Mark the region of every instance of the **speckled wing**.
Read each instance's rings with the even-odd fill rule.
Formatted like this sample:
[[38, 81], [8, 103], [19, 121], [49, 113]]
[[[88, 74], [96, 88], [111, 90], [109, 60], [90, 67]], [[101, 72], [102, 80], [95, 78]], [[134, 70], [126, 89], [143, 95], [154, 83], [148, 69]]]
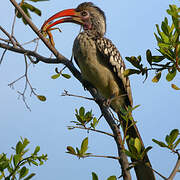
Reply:
[[131, 90], [129, 78], [124, 76], [123, 73], [124, 72], [126, 68], [123, 60], [118, 50], [112, 42], [108, 39], [103, 37], [104, 38], [98, 38], [96, 41], [97, 47], [100, 52], [104, 58], [105, 61], [107, 61], [107, 63], [116, 78], [118, 82], [119, 88], [121, 88], [125, 94], [127, 94], [128, 99], [127, 100], [126, 102], [129, 103], [126, 105], [131, 105], [131, 107], [133, 103]]

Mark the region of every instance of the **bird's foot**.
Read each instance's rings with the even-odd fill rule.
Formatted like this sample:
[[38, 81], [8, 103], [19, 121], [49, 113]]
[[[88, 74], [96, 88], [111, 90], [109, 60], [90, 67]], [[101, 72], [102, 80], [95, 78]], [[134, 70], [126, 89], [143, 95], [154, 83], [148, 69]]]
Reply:
[[113, 96], [112, 96], [109, 98], [104, 100], [103, 104], [108, 108], [110, 107], [112, 102], [116, 97], [114, 94]]

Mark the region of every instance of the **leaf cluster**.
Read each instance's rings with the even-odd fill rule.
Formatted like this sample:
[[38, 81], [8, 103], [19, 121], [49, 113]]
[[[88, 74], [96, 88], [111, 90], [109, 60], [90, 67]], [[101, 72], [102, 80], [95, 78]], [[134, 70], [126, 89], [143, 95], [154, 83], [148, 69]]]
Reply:
[[[75, 109], [75, 113], [76, 119], [78, 121], [71, 121], [71, 122], [76, 124], [78, 126], [82, 126], [87, 128], [91, 128], [95, 129], [99, 122], [96, 117], [94, 117], [93, 113], [92, 115], [92, 110], [85, 112], [85, 108], [84, 107], [80, 107], [80, 109], [79, 110]], [[86, 127], [88, 123], [89, 124], [90, 122], [90, 127]]]
[[129, 150], [125, 150], [126, 155], [130, 157], [135, 160], [139, 161], [143, 161], [144, 156], [146, 155], [148, 151], [152, 149], [152, 148], [153, 147], [149, 146], [143, 150], [142, 147], [140, 140], [137, 138], [133, 139], [135, 138], [131, 138], [128, 143], [130, 144], [128, 144], [129, 146]]
[[[156, 83], [160, 80], [162, 71], [167, 70], [166, 80], [168, 81], [168, 82], [173, 80], [178, 72], [180, 72], [180, 44], [179, 40], [180, 32], [180, 25], [179, 21], [180, 15], [179, 16], [180, 9], [175, 5], [169, 5], [169, 10], [168, 8], [167, 12], [171, 17], [172, 19], [172, 23], [169, 23], [167, 17], [165, 17], [161, 24], [161, 28], [157, 23], [156, 25], [157, 33], [154, 33], [157, 43], [158, 46], [157, 51], [161, 54], [159, 55], [152, 55], [152, 52], [148, 49], [146, 52], [146, 59], [150, 67], [148, 67], [144, 66], [141, 62], [141, 56], [135, 57], [136, 56], [126, 57], [126, 59], [136, 68], [134, 69], [129, 69], [125, 70], [124, 75], [127, 76], [134, 74], [141, 74], [146, 76], [145, 81], [148, 76], [148, 72], [151, 70], [155, 70], [155, 75], [153, 79], [152, 78], [152, 82]], [[177, 86], [173, 84], [172, 87], [177, 90], [180, 90]]]
[[[92, 172], [92, 180], [98, 180], [98, 177], [96, 173], [94, 172]], [[111, 176], [106, 179], [108, 180], [117, 180], [116, 176]]]
[[[48, 1], [50, 0], [22, 0], [19, 4], [20, 6], [23, 10], [26, 15], [31, 19], [31, 15], [30, 12], [33, 13], [34, 13], [39, 16], [41, 16], [41, 10], [37, 8], [31, 4], [27, 3], [27, 1], [35, 2]], [[22, 19], [23, 22], [26, 26], [27, 24], [27, 23], [25, 19], [23, 18], [25, 17], [22, 17], [21, 13], [17, 12], [16, 8], [15, 11], [15, 13], [18, 18]]]
[[166, 135], [164, 143], [163, 141], [159, 141], [155, 139], [153, 139], [151, 140], [160, 146], [160, 147], [169, 149], [170, 150], [173, 152], [176, 152], [177, 151], [176, 147], [179, 145], [180, 141], [179, 130], [177, 129], [173, 129], [170, 133], [169, 135]]
[[47, 155], [42, 154], [40, 157], [38, 154], [39, 150], [40, 152], [40, 148], [38, 145], [35, 149], [33, 153], [29, 156], [25, 156], [29, 150], [27, 147], [27, 146], [30, 142], [26, 138], [22, 138], [20, 139], [22, 140], [17, 143], [15, 148], [12, 148], [15, 150], [15, 154], [12, 154], [10, 158], [11, 159], [7, 158], [6, 154], [2, 153], [1, 155], [0, 153], [0, 173], [1, 171], [0, 179], [4, 178], [5, 180], [16, 179], [17, 179], [18, 176], [18, 179], [28, 180], [35, 176], [35, 173], [33, 173], [29, 174], [29, 169], [27, 166], [27, 165], [31, 166], [32, 165], [38, 166], [43, 164], [47, 159]]
[[87, 137], [82, 141], [81, 146], [81, 148], [76, 147], [76, 151], [72, 146], [67, 146], [67, 152], [65, 152], [76, 156], [79, 158], [83, 158], [91, 154], [92, 153], [86, 153], [86, 152], [88, 148], [88, 137]]

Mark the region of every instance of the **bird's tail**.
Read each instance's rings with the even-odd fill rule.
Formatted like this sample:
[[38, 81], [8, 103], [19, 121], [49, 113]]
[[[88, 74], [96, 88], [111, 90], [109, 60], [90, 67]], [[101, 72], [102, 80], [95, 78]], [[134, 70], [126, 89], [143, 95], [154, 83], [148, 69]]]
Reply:
[[[124, 134], [127, 144], [129, 151], [131, 151], [130, 142], [133, 139], [138, 138], [141, 144], [141, 151], [142, 153], [145, 149], [144, 144], [141, 137], [135, 122], [132, 116], [132, 108], [129, 107], [128, 110], [123, 112], [121, 111], [117, 113], [118, 115], [119, 120], [124, 133]], [[136, 164], [134, 167], [136, 174], [138, 180], [155, 180], [155, 178], [153, 172], [151, 168], [151, 164], [149, 159], [147, 155], [147, 153], [145, 153], [143, 158], [143, 162], [141, 163], [137, 163], [137, 160], [132, 158], [131, 157], [132, 162]]]

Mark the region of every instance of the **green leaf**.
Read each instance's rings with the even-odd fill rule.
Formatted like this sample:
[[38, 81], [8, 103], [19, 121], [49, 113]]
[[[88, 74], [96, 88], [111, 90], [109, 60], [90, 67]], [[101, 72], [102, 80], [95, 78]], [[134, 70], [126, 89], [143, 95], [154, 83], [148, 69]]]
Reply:
[[124, 150], [126, 155], [134, 159], [137, 159], [136, 155], [135, 155], [129, 151], [128, 150]]
[[3, 156], [1, 157], [0, 158], [0, 170], [1, 172], [5, 170], [7, 168], [9, 168], [9, 164], [10, 162], [7, 158], [6, 160], [6, 155], [4, 154], [0, 154]]
[[[21, 7], [26, 15], [31, 19], [31, 17], [27, 8], [27, 7], [24, 6], [24, 2], [23, 5]], [[25, 25], [27, 25], [27, 21], [23, 18], [22, 19]]]
[[153, 139], [152, 140], [152, 141], [159, 145], [161, 147], [168, 147], [164, 142]]
[[180, 88], [174, 84], [171, 84], [171, 87], [176, 90], [180, 90]]
[[168, 134], [165, 139], [165, 140], [169, 146], [170, 143], [170, 139]]
[[175, 141], [179, 134], [179, 130], [178, 129], [174, 129], [170, 132], [169, 139], [169, 143], [171, 144]]
[[169, 36], [168, 25], [168, 24], [163, 21], [161, 25], [161, 28], [165, 35]]
[[36, 166], [38, 166], [38, 163], [36, 161], [32, 160], [29, 161]]
[[87, 137], [82, 141], [81, 146], [81, 154], [83, 154], [87, 151], [88, 147], [88, 137]]
[[155, 33], [154, 34], [156, 39], [158, 43], [163, 41], [161, 39], [156, 33]]
[[[16, 14], [17, 18], [22, 18], [21, 12], [20, 14], [18, 10], [17, 16]], [[17, 10], [16, 8], [15, 11], [15, 15], [17, 11]]]
[[175, 148], [179, 145], [180, 141], [180, 138], [175, 142], [174, 147]]
[[20, 171], [20, 179], [24, 177], [28, 174], [29, 170], [30, 169], [28, 169], [24, 166], [23, 166]]
[[32, 178], [34, 175], [35, 177], [35, 173], [30, 174], [28, 177], [27, 177], [23, 180], [28, 180]]
[[21, 154], [21, 153], [23, 150], [24, 149], [23, 144], [19, 141], [16, 145], [16, 154]]
[[21, 155], [17, 154], [13, 156], [13, 162], [14, 166], [17, 166], [18, 162], [20, 161]]
[[73, 147], [69, 146], [67, 146], [67, 148], [68, 152], [66, 152], [74, 155], [76, 155], [76, 153]]
[[80, 116], [84, 116], [85, 112], [84, 106], [83, 108], [82, 106], [79, 110], [79, 114]]
[[98, 180], [98, 177], [96, 173], [94, 172], [92, 172], [92, 180]]
[[24, 138], [24, 140], [21, 136], [22, 143], [23, 141], [23, 146], [25, 147], [31, 142], [26, 138]]
[[160, 80], [161, 76], [161, 72], [158, 72], [154, 77], [152, 80], [152, 82], [156, 83]]
[[132, 57], [125, 57], [126, 59], [127, 60], [134, 66], [139, 69], [143, 68], [142, 67], [140, 64], [140, 61], [134, 56], [130, 56]]
[[140, 140], [137, 138], [135, 138], [134, 145], [134, 146], [136, 149], [139, 155], [141, 152], [141, 148], [142, 148]]
[[60, 77], [60, 74], [56, 74], [50, 77], [53, 79], [56, 79]]
[[111, 176], [106, 180], [117, 180], [116, 176]]
[[123, 74], [124, 74], [125, 78], [126, 77], [133, 74], [140, 74], [142, 72], [140, 70], [132, 69], [126, 69]]
[[37, 97], [39, 100], [44, 102], [45, 100], [46, 102], [46, 97], [42, 95], [37, 95]]
[[32, 12], [33, 12], [39, 16], [41, 16], [41, 11], [37, 8], [30, 4], [26, 3], [24, 3], [24, 6]]
[[152, 54], [150, 50], [148, 49], [146, 52], [146, 58], [149, 64], [152, 65]]
[[68, 74], [63, 74], [61, 75], [67, 79], [70, 79], [72, 77]]
[[40, 146], [36, 146], [36, 147], [33, 154], [37, 155], [37, 154], [40, 150]]
[[80, 156], [81, 155], [80, 151], [76, 146], [76, 151], [77, 153], [75, 154]]
[[152, 56], [152, 62], [160, 62], [166, 58], [163, 56]]
[[170, 71], [169, 71], [166, 77], [167, 82], [168, 81], [172, 81], [176, 75], [176, 68], [174, 68]]

